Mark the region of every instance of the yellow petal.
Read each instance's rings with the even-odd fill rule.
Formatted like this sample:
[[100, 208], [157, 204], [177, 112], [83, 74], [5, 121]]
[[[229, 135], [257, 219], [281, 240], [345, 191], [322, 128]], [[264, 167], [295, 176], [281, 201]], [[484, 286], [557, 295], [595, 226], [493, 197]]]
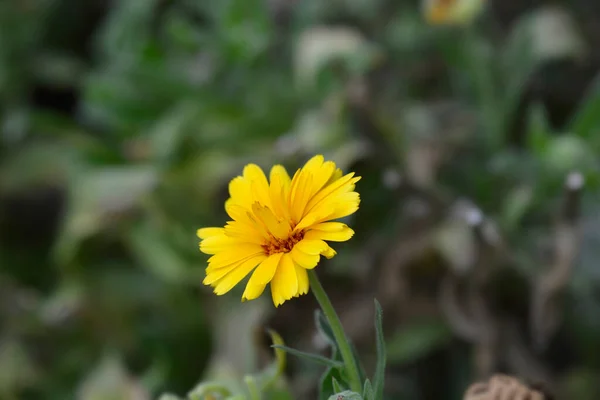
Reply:
[[243, 172], [244, 178], [251, 182], [251, 189], [254, 200], [260, 202], [262, 205], [269, 206], [271, 205], [269, 194], [269, 185], [266, 177], [262, 169], [258, 166], [254, 164], [250, 164], [245, 167]]
[[339, 168], [337, 168], [333, 173], [332, 175], [326, 184], [326, 186], [327, 186], [334, 182], [343, 177], [343, 171]]
[[208, 259], [209, 267], [213, 267], [217, 268], [226, 266], [232, 263], [243, 259], [249, 256], [257, 254], [264, 253], [264, 249], [260, 246], [255, 244], [248, 244], [250, 243], [237, 246], [230, 252], [221, 252], [216, 254], [212, 256]]
[[252, 194], [251, 181], [241, 176], [237, 176], [230, 181], [229, 186], [229, 192], [232, 201], [244, 207], [249, 208], [252, 202], [253, 197]]
[[309, 287], [309, 283], [308, 274], [305, 268], [302, 267], [296, 263], [294, 263], [294, 266], [297, 277], [298, 283], [298, 289], [296, 294], [294, 296], [296, 297], [308, 293]]
[[294, 186], [294, 190], [291, 195], [291, 216], [294, 221], [300, 221], [310, 197], [310, 190], [313, 178], [310, 174], [305, 171], [301, 171], [297, 178], [298, 183]]
[[325, 256], [328, 259], [330, 259], [334, 257], [337, 253], [335, 250], [328, 245], [327, 244], [327, 248], [322, 252], [321, 251], [321, 255]]
[[333, 182], [318, 192], [309, 202], [306, 208], [305, 213], [311, 212], [321, 202], [329, 198], [337, 196], [341, 194], [346, 193], [352, 191], [355, 187], [355, 183], [359, 181], [361, 177], [353, 177], [355, 173], [350, 173]]
[[248, 243], [236, 238], [229, 237], [225, 235], [220, 235], [216, 236], [212, 236], [202, 240], [200, 243], [200, 249], [203, 253], [208, 254], [215, 254], [222, 251], [227, 251], [233, 247], [243, 244]]
[[204, 285], [212, 285], [216, 283], [232, 271], [237, 268], [243, 268], [245, 265], [245, 263], [254, 263], [254, 267], [255, 266], [268, 257], [264, 254], [258, 254], [246, 258], [230, 265], [225, 267], [214, 269], [207, 269], [207, 274], [203, 282]]
[[328, 198], [317, 204], [305, 218], [312, 218], [313, 224], [320, 223], [324, 221], [338, 219], [352, 214], [358, 210], [360, 202], [360, 195], [356, 192], [349, 192], [336, 195], [335, 197]]
[[252, 210], [254, 214], [266, 227], [269, 232], [270, 233], [277, 238], [282, 239], [287, 239], [291, 232], [291, 228], [289, 224], [286, 220], [279, 221], [273, 213], [268, 207], [262, 206], [258, 203], [253, 203]]
[[256, 266], [261, 258], [262, 257], [253, 257], [244, 262], [233, 269], [226, 275], [223, 278], [219, 280], [214, 289], [214, 293], [218, 295], [222, 295], [228, 292], [251, 272]]
[[280, 305], [285, 301], [291, 299], [298, 291], [298, 280], [293, 260], [289, 254], [283, 254], [279, 265], [271, 283], [271, 289], [273, 302], [276, 307]]
[[266, 284], [250, 284], [250, 281], [246, 286], [245, 290], [242, 296], [242, 302], [249, 300], [253, 300], [261, 296], [264, 291], [266, 287]]
[[360, 198], [358, 192], [352, 192], [339, 196], [340, 200], [335, 206], [335, 211], [328, 215], [327, 219], [337, 219], [345, 217], [354, 213], [358, 210], [360, 202]]
[[282, 185], [288, 185], [292, 182], [287, 171], [282, 165], [274, 165], [271, 170], [270, 173], [270, 179], [271, 181], [276, 177], [280, 178], [281, 180]]
[[318, 172], [314, 173], [315, 179], [313, 183], [313, 190], [311, 196], [315, 194], [319, 191], [328, 183], [330, 179], [333, 175], [336, 170], [336, 166], [334, 162], [330, 161], [326, 161], [328, 162], [324, 162]]
[[265, 244], [265, 238], [262, 237], [257, 230], [242, 223], [238, 221], [229, 221], [225, 227], [225, 234], [230, 237], [237, 238], [242, 241], [253, 243], [261, 245]]
[[303, 239], [294, 246], [294, 250], [296, 248], [304, 253], [311, 255], [317, 255], [326, 250], [327, 244], [321, 240], [317, 240]]
[[280, 262], [283, 253], [277, 253], [271, 255], [261, 263], [251, 276], [249, 283], [249, 285], [267, 284], [272, 280]]
[[326, 220], [328, 215], [331, 214], [332, 210], [328, 210], [328, 212], [324, 214], [319, 214], [315, 212], [312, 212], [302, 218], [302, 220], [298, 223], [294, 229], [294, 232], [298, 232], [308, 228], [320, 222], [321, 221]]
[[271, 169], [270, 176], [270, 181], [269, 192], [271, 199], [271, 203], [273, 207], [273, 212], [280, 218], [290, 219], [290, 215], [287, 202], [288, 191], [291, 180], [284, 167], [280, 165], [276, 165]]
[[307, 269], [311, 269], [315, 268], [318, 263], [320, 258], [320, 254], [309, 254], [305, 253], [300, 250], [295, 246], [290, 253], [295, 263], [303, 268]]
[[197, 230], [197, 235], [200, 239], [204, 239], [208, 238], [212, 236], [220, 235], [224, 233], [224, 229], [223, 228], [215, 227], [209, 227], [207, 228], [202, 228]]
[[354, 234], [354, 231], [346, 225], [342, 223], [336, 222], [329, 222], [327, 223], [323, 223], [312, 226], [310, 230], [305, 234], [304, 239], [310, 239], [323, 240], [341, 242], [349, 240]]

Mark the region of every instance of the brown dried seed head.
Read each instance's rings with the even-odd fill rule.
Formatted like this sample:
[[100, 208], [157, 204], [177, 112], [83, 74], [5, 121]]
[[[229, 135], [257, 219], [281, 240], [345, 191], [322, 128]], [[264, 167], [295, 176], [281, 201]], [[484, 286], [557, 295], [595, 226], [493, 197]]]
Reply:
[[541, 393], [528, 387], [515, 378], [508, 376], [499, 374], [493, 376], [486, 382], [480, 382], [472, 384], [467, 390], [463, 398], [465, 400], [544, 400], [544, 395]]

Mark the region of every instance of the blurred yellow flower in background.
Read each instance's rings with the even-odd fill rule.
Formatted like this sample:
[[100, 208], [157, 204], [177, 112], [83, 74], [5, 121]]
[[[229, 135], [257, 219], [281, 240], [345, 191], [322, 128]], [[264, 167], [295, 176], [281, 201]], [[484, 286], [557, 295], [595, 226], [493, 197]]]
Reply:
[[467, 24], [473, 20], [483, 11], [486, 0], [423, 0], [423, 11], [427, 22], [431, 24], [453, 24], [458, 25]]
[[345, 224], [331, 221], [353, 214], [358, 208], [360, 200], [358, 193], [354, 191], [355, 184], [360, 178], [351, 173], [344, 175], [334, 162], [324, 160], [323, 156], [317, 155], [310, 160], [290, 178], [284, 167], [278, 164], [271, 168], [269, 181], [261, 168], [253, 164], [246, 165], [242, 176], [235, 177], [229, 184], [230, 197], [225, 204], [225, 209], [232, 220], [223, 227], [199, 229], [197, 233], [200, 240], [200, 251], [210, 255], [203, 284], [213, 286], [215, 294], [222, 295], [228, 292], [254, 270], [242, 296], [242, 301], [256, 299], [263, 293], [266, 285], [270, 283], [273, 302], [277, 306], [290, 299], [309, 292], [309, 283], [307, 269], [312, 269], [318, 264], [321, 255], [331, 259], [336, 253], [325, 241], [348, 241], [355, 233]]

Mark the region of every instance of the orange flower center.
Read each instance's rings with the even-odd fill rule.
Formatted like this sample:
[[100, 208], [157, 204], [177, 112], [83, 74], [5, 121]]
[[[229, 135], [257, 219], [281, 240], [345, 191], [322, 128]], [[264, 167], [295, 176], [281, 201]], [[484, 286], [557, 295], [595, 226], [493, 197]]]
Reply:
[[297, 243], [303, 239], [304, 233], [303, 231], [294, 234], [286, 239], [279, 239], [272, 236], [267, 244], [261, 245], [267, 255], [270, 255], [278, 253], [286, 253], [290, 252]]

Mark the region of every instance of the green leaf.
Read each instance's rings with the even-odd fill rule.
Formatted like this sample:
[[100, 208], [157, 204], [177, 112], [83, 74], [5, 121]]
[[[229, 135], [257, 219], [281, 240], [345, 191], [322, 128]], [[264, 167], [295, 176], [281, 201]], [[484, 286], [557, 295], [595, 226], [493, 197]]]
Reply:
[[209, 382], [203, 382], [196, 386], [193, 390], [188, 393], [189, 400], [204, 400], [207, 395], [212, 395], [217, 394], [223, 397], [228, 397], [236, 394], [238, 388], [234, 387], [228, 382], [224, 382], [211, 381]]
[[95, 234], [116, 221], [115, 215], [123, 217], [140, 206], [141, 199], [154, 189], [158, 181], [158, 175], [154, 166], [141, 166], [115, 167], [109, 167], [79, 172], [73, 179], [69, 188], [69, 208], [66, 215], [64, 224], [54, 248], [54, 256], [59, 265], [63, 266], [71, 262], [76, 255], [80, 244], [84, 239]]
[[574, 116], [568, 125], [568, 131], [573, 133], [583, 138], [592, 138], [596, 135], [598, 127], [600, 124], [600, 74], [591, 86], [587, 94], [581, 103], [576, 114]]
[[327, 320], [320, 310], [317, 309], [315, 313], [315, 322], [317, 329], [325, 338], [332, 348], [332, 359], [341, 361], [341, 357], [339, 351], [338, 345], [332, 330]]
[[159, 400], [181, 400], [180, 398], [172, 394], [164, 394], [159, 397]]
[[198, 112], [198, 105], [191, 101], [183, 101], [163, 117], [157, 120], [157, 121], [148, 133], [151, 150], [153, 158], [160, 163], [168, 164], [174, 157], [178, 147], [189, 128], [196, 120]]
[[314, 362], [328, 367], [337, 368], [341, 368], [344, 364], [341, 362], [337, 361], [315, 354], [305, 352], [282, 345], [272, 345], [272, 347], [276, 349], [280, 349], [288, 353], [312, 362]]
[[367, 380], [367, 375], [362, 362], [361, 361], [355, 346], [351, 341], [350, 345], [352, 352], [354, 358], [358, 369], [360, 381], [365, 381], [366, 378]]
[[397, 364], [412, 362], [418, 359], [434, 349], [443, 345], [449, 341], [452, 337], [452, 332], [445, 322], [441, 320], [436, 319], [429, 321], [424, 321], [408, 325], [407, 327], [396, 332], [387, 342], [387, 358]]
[[375, 400], [383, 400], [383, 391], [385, 374], [386, 358], [386, 353], [385, 340], [383, 332], [382, 317], [383, 312], [380, 303], [375, 298], [374, 302], [376, 311], [375, 316], [376, 344], [377, 354], [377, 362], [374, 380], [374, 384]]
[[552, 139], [552, 130], [547, 116], [546, 111], [542, 105], [538, 103], [531, 105], [528, 115], [527, 140], [528, 148], [536, 155], [540, 156], [544, 153]]
[[263, 371], [253, 377], [254, 381], [258, 386], [259, 390], [263, 391], [272, 386], [279, 376], [283, 375], [286, 365], [286, 352], [288, 347], [284, 345], [284, 342], [281, 336], [276, 332], [268, 328], [267, 333], [271, 336], [272, 346], [275, 350], [275, 361]]
[[516, 23], [510, 34], [505, 46], [501, 54], [502, 76], [504, 83], [502, 109], [504, 124], [508, 124], [512, 121], [524, 89], [527, 87], [527, 83], [538, 64], [538, 60], [534, 56], [532, 48], [531, 23], [531, 18], [525, 17]]
[[375, 398], [375, 394], [373, 388], [369, 379], [366, 379], [364, 384], [363, 393], [363, 398], [366, 400], [374, 400]]
[[344, 391], [344, 387], [343, 389], [341, 385], [334, 376], [333, 378], [332, 376], [332, 386], [335, 392], [339, 392], [337, 393]]
[[334, 394], [327, 399], [329, 400], [363, 400], [362, 396], [358, 393], [354, 392], [348, 390], [348, 391], [339, 392]]
[[334, 379], [338, 382], [347, 382], [342, 373], [341, 369], [335, 368], [328, 368], [322, 376], [320, 382], [320, 386], [319, 400], [326, 400], [330, 398], [336, 391], [333, 383]]
[[134, 256], [143, 267], [164, 281], [174, 283], [184, 283], [189, 282], [190, 275], [188, 265], [180, 255], [162, 236], [159, 230], [146, 223], [142, 223], [133, 227], [126, 233], [128, 246]]

